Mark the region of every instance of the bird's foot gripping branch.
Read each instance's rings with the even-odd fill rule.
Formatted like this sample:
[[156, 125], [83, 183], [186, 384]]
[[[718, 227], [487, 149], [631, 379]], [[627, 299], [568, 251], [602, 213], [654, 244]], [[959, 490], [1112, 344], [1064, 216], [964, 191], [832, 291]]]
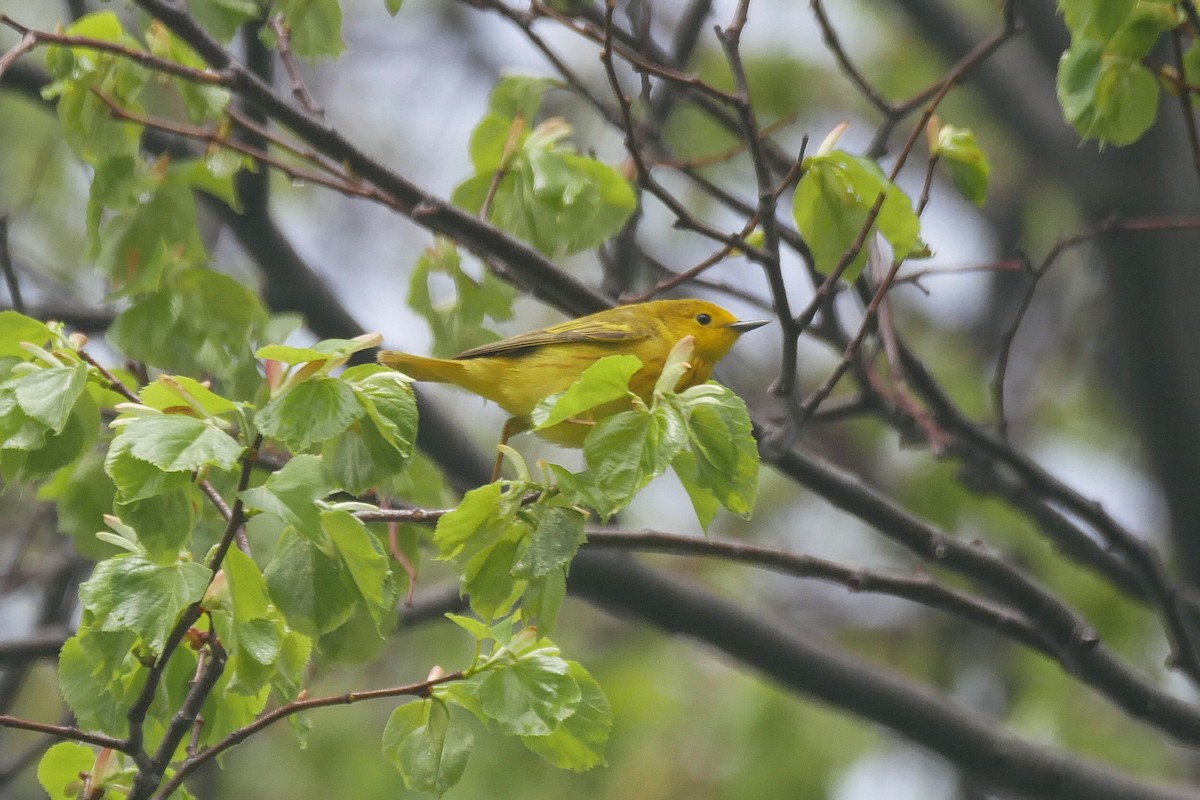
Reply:
[[[378, 345], [378, 336], [322, 341], [310, 347], [267, 345], [257, 351], [264, 377], [252, 402], [225, 398], [194, 378], [163, 373], [147, 381], [103, 367], [59, 327], [6, 311], [0, 318], [0, 467], [6, 481], [36, 481], [75, 524], [81, 547], [100, 561], [81, 591], [82, 621], [60, 654], [61, 689], [79, 727], [51, 726], [63, 740], [46, 753], [38, 776], [53, 797], [86, 785], [142, 797], [173, 792], [197, 767], [274, 722], [287, 717], [301, 736], [312, 724], [308, 713], [322, 706], [393, 697], [417, 698], [396, 708], [383, 733], [383, 750], [411, 788], [441, 794], [461, 776], [475, 735], [471, 717], [520, 739], [560, 768], [583, 770], [601, 763], [612, 718], [602, 690], [582, 666], [565, 658], [550, 640], [572, 558], [583, 541], [587, 515], [612, 516], [653, 479], [674, 466], [706, 525], [721, 505], [745, 517], [753, 507], [759, 465], [744, 402], [726, 388], [709, 382], [675, 392], [693, 345], [686, 337], [668, 358], [648, 403], [627, 386], [642, 363], [629, 354], [600, 359], [563, 393], [540, 403], [531, 416], [533, 427], [551, 426], [624, 398], [629, 408], [593, 423], [582, 445], [588, 469], [577, 473], [549, 464], [540, 483], [514, 452], [518, 477], [478, 487], [451, 510], [429, 511], [406, 506], [423, 492], [410, 463], [419, 420], [409, 380], [382, 365], [345, 366], [354, 353]], [[432, 522], [436, 555], [458, 574], [476, 617], [451, 616], [475, 641], [474, 653], [456, 673], [436, 667], [424, 682], [315, 699], [305, 692], [307, 669], [316, 660], [359, 659], [377, 649], [394, 624], [396, 606], [428, 530], [396, 522]], [[404, 500], [405, 508], [381, 507], [380, 497]]]

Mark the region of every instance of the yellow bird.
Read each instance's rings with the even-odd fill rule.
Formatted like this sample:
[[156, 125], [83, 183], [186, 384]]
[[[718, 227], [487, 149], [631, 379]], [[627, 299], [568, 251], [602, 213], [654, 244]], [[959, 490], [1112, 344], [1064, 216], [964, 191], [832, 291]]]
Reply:
[[[687, 335], [695, 339], [688, 369], [677, 386], [682, 389], [710, 380], [714, 365], [727, 354], [741, 334], [766, 324], [768, 320], [739, 321], [731, 312], [711, 302], [681, 298], [621, 306], [468, 350], [450, 359], [429, 358], [391, 350], [380, 351], [378, 361], [419, 381], [453, 383], [498, 404], [510, 414], [502, 439], [531, 428], [529, 416], [539, 401], [569, 388], [591, 364], [603, 357], [618, 354], [635, 354], [644, 365], [631, 379], [629, 389], [648, 403], [671, 349]], [[628, 399], [594, 408], [581, 417], [576, 417], [537, 432], [543, 439], [578, 448], [595, 421], [630, 408]]]

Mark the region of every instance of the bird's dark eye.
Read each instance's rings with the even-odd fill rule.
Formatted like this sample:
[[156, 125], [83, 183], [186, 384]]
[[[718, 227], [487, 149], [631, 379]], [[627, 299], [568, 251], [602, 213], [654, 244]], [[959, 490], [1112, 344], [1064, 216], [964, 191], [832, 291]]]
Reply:
[[712, 319], [710, 315], [706, 313], [700, 313], [695, 318], [697, 322], [701, 325], [708, 325], [711, 323]]

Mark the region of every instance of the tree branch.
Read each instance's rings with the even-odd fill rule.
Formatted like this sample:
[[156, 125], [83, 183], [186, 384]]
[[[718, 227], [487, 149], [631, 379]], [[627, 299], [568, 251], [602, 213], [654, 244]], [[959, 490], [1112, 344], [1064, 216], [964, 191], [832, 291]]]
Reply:
[[794, 691], [889, 728], [939, 754], [993, 790], [1052, 800], [1198, 800], [1199, 790], [1145, 782], [1038, 742], [1032, 744], [1000, 729], [995, 722], [960, 707], [894, 673], [867, 664], [828, 645], [815, 635], [787, 630], [710, 593], [666, 577], [623, 556], [594, 552], [581, 553], [572, 566], [568, 590], [616, 615], [646, 620], [670, 633], [686, 635], [718, 649]]

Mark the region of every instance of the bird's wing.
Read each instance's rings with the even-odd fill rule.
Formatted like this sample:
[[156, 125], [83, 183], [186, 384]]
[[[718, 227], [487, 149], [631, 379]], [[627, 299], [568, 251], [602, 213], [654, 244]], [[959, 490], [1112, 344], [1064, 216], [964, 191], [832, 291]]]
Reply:
[[545, 345], [574, 342], [605, 342], [609, 343], [638, 341], [650, 336], [650, 331], [619, 322], [594, 320], [588, 317], [584, 317], [539, 330], [517, 335], [513, 337], [467, 350], [455, 356], [456, 360], [502, 355], [513, 355], [526, 350]]

